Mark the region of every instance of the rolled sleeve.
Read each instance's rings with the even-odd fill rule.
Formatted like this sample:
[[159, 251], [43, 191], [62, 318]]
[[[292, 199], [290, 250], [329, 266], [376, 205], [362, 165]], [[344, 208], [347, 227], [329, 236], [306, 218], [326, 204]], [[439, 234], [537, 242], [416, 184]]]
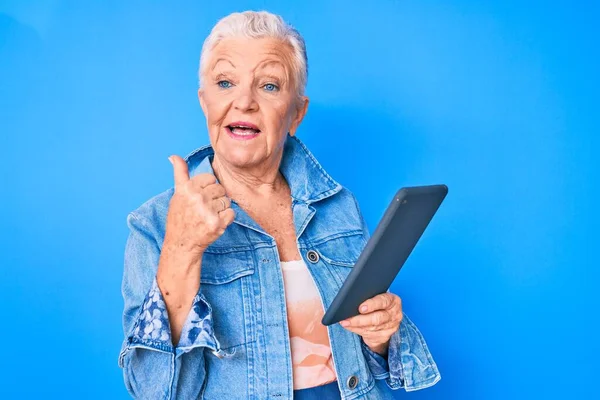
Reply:
[[146, 297], [139, 317], [137, 320], [130, 338], [131, 342], [143, 343], [151, 346], [154, 345], [160, 346], [161, 348], [170, 347], [172, 342], [171, 337], [167, 309], [157, 284], [156, 279], [154, 279], [151, 288]]
[[221, 346], [215, 336], [213, 327], [212, 308], [202, 293], [198, 293], [194, 299], [192, 307], [182, 329], [181, 336], [177, 348], [177, 352], [187, 352], [196, 347], [204, 347], [209, 348], [216, 353], [221, 353]]
[[373, 351], [363, 342], [363, 354], [375, 379], [385, 379], [388, 386], [394, 390], [404, 388], [407, 392], [426, 388], [432, 386], [440, 380], [441, 376], [422, 335], [414, 323], [404, 314], [399, 330], [394, 333], [390, 339], [387, 357], [384, 357]]
[[361, 340], [362, 350], [368, 365], [374, 378], [380, 380], [389, 378], [389, 365], [387, 360], [388, 359], [373, 351]]
[[155, 278], [145, 299], [139, 316], [127, 340], [129, 347], [142, 347], [159, 351], [174, 352], [178, 355], [187, 352], [197, 347], [206, 347], [216, 352], [220, 351], [220, 346], [214, 334], [212, 315], [212, 308], [203, 295], [199, 293], [195, 296], [191, 309], [184, 324], [179, 342], [175, 349], [172, 345], [172, 340], [167, 308]]

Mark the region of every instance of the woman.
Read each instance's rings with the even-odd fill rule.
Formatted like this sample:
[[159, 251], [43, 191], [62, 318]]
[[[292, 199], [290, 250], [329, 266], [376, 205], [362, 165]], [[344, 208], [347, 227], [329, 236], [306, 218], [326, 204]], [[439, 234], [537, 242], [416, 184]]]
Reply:
[[125, 339], [119, 359], [128, 391], [136, 398], [280, 399], [303, 398], [388, 399], [393, 389], [414, 390], [434, 385], [441, 377], [419, 331], [402, 312], [400, 297], [388, 292], [368, 300], [361, 306], [361, 314], [327, 328], [319, 322], [370, 236], [354, 196], [326, 173], [295, 134], [307, 110], [308, 98], [303, 95], [308, 71], [304, 40], [278, 16], [264, 12], [233, 13], [218, 22], [205, 42], [201, 53], [199, 101], [206, 117], [211, 146], [201, 147], [183, 159], [177, 156], [168, 157], [174, 168], [174, 187], [154, 197], [129, 214], [127, 221], [130, 231], [126, 246], [123, 286]]

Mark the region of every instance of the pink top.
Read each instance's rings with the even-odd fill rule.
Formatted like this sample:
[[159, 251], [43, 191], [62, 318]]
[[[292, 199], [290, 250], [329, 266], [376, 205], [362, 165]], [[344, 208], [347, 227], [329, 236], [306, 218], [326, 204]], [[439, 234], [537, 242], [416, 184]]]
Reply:
[[315, 284], [309, 271], [303, 260], [281, 262], [284, 282], [293, 367], [293, 386], [295, 390], [314, 387], [329, 383], [336, 380], [327, 328], [320, 323], [325, 311]]

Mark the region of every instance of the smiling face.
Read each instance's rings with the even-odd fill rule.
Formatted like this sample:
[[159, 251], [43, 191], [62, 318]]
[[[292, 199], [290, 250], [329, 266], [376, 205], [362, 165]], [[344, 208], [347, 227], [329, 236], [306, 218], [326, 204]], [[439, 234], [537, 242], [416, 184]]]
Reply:
[[219, 42], [211, 52], [203, 78], [203, 86], [198, 92], [200, 102], [206, 118], [210, 140], [219, 162], [226, 163], [235, 168], [278, 167], [287, 133], [294, 134], [306, 112], [308, 101], [306, 97], [298, 97], [292, 66], [292, 48], [275, 38], [227, 38]]

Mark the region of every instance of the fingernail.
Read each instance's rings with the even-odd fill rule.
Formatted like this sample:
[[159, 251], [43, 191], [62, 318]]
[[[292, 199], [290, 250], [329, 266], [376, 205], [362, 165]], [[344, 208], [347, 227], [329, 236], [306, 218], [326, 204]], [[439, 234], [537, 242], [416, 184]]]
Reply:
[[366, 305], [364, 305], [360, 307], [360, 311], [362, 312], [366, 312], [368, 308]]
[[171, 164], [173, 164], [171, 157], [170, 155], [168, 158], [168, 159]]
[[347, 321], [341, 321], [340, 325], [341, 324], [343, 326], [348, 326], [350, 323]]

